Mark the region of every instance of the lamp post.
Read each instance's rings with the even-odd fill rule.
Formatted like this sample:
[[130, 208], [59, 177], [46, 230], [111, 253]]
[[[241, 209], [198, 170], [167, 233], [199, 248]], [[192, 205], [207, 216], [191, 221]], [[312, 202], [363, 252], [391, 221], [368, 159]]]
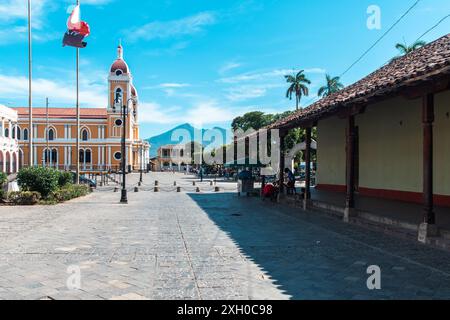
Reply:
[[139, 186], [141, 186], [143, 182], [143, 166], [144, 158], [143, 149], [143, 145], [141, 144], [139, 149], [140, 153], [140, 175]]
[[133, 100], [135, 99], [132, 98], [128, 99], [126, 104], [122, 106], [121, 113], [123, 123], [122, 144], [121, 148], [122, 162], [122, 187], [120, 203], [125, 204], [129, 203], [128, 202], [127, 196], [126, 181], [126, 132], [127, 128], [126, 123], [126, 119], [128, 115], [128, 105], [130, 101], [135, 101]]

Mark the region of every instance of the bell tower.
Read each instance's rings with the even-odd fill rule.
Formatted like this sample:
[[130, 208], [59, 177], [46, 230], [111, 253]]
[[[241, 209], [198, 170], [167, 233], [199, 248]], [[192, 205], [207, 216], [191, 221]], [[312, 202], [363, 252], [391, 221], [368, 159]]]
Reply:
[[128, 66], [123, 57], [123, 48], [120, 43], [117, 49], [117, 58], [114, 62], [111, 67], [110, 72], [108, 79], [108, 113], [120, 113], [122, 106], [126, 104], [128, 99], [132, 96], [132, 76]]

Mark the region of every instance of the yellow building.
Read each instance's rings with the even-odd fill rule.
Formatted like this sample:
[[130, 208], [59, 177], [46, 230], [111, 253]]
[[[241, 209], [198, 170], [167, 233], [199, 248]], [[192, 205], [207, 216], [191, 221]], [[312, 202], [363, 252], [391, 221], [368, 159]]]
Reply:
[[[119, 168], [122, 159], [121, 148], [121, 139], [123, 131], [123, 124], [121, 113], [123, 105], [128, 105], [128, 115], [126, 119], [126, 164], [128, 169], [135, 170], [144, 169], [149, 162], [149, 144], [139, 138], [138, 108], [139, 110], [138, 93], [133, 84], [133, 78], [130, 70], [123, 57], [123, 48], [119, 44], [118, 51], [118, 57], [111, 67], [108, 79], [108, 108], [81, 108], [80, 115], [80, 148], [79, 153], [81, 170], [86, 172], [114, 170]], [[64, 170], [76, 170], [76, 138], [77, 132], [75, 108], [48, 108], [33, 108], [33, 165], [49, 165]], [[19, 116], [17, 134], [20, 146], [20, 153], [21, 165], [29, 166], [29, 141], [30, 133], [28, 108], [16, 108]]]

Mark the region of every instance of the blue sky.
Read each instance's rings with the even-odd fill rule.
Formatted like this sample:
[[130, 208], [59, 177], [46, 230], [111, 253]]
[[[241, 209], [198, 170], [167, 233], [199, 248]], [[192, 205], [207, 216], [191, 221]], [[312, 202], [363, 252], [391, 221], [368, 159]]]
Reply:
[[[125, 58], [134, 74], [134, 81], [140, 95], [141, 129], [143, 137], [149, 137], [186, 122], [207, 128], [220, 126], [228, 128], [233, 118], [248, 111], [280, 112], [295, 109], [295, 102], [285, 99], [286, 86], [282, 75], [303, 68], [312, 81], [311, 96], [302, 100], [303, 107], [316, 100], [315, 95], [327, 73], [338, 76], [353, 62], [401, 16], [417, 0], [344, 0], [340, 1], [322, 0], [311, 1], [301, 0], [223, 0], [82, 0], [82, 18], [90, 24], [92, 33], [88, 40], [88, 47], [81, 52], [81, 100], [84, 107], [106, 107], [107, 92], [106, 81], [110, 65], [116, 57], [116, 48], [120, 38], [124, 46]], [[57, 0], [33, 0], [34, 28], [34, 101], [36, 106], [43, 106], [46, 96], [50, 97], [51, 105], [69, 107], [74, 105], [75, 65], [75, 50], [61, 46], [68, 9], [75, 1]], [[26, 0], [0, 0], [0, 105], [19, 106], [27, 104], [27, 84]], [[422, 34], [450, 12], [450, 2], [446, 0], [421, 0], [419, 4], [360, 62], [341, 79], [348, 85], [373, 71], [397, 54], [394, 44], [398, 42], [412, 43]], [[381, 30], [367, 29], [367, 9], [371, 4], [381, 7]], [[425, 41], [431, 41], [450, 32], [450, 18], [424, 37]]]

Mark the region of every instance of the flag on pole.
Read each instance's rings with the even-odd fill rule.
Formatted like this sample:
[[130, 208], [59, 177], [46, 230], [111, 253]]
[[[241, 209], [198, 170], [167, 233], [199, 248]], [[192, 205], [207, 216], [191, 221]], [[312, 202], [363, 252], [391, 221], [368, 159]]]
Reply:
[[63, 46], [70, 46], [78, 48], [85, 48], [87, 45], [87, 43], [83, 41], [86, 37], [88, 37], [90, 33], [90, 29], [89, 25], [85, 22], [81, 21], [80, 14], [80, 7], [78, 4], [73, 10], [67, 21], [67, 27], [68, 29], [64, 36], [63, 41]]

